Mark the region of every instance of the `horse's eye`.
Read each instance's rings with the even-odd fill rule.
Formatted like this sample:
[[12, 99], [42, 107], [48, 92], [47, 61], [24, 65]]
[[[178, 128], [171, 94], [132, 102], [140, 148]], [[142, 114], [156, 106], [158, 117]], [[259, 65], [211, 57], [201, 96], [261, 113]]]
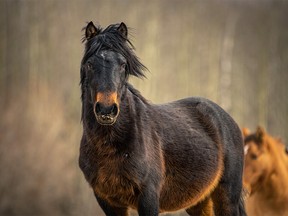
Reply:
[[252, 153], [250, 157], [251, 157], [252, 160], [256, 160], [257, 159], [257, 155]]
[[121, 67], [121, 70], [126, 70], [126, 63], [122, 63], [120, 67]]
[[88, 70], [91, 70], [92, 69], [92, 65], [89, 61], [87, 64], [86, 62], [86, 66]]

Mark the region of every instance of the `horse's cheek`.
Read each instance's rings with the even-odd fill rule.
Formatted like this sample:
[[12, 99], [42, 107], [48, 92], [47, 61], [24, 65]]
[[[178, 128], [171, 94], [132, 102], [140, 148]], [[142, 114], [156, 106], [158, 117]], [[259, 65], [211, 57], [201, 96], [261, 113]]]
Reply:
[[253, 165], [249, 164], [248, 166], [247, 164], [244, 170], [244, 174], [243, 179], [244, 179], [244, 183], [250, 187], [253, 185], [256, 180], [255, 180], [257, 177], [256, 178], [257, 174], [255, 170]]

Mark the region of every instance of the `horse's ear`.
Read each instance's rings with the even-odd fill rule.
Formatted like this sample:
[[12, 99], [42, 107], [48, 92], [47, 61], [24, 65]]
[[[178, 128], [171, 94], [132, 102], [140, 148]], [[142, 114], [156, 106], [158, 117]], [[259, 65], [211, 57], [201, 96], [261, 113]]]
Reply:
[[85, 38], [88, 40], [92, 38], [98, 34], [98, 30], [95, 26], [92, 21], [90, 22], [89, 22], [85, 30]]
[[127, 38], [128, 34], [128, 30], [126, 24], [122, 22], [121, 23], [117, 29], [121, 34], [123, 37]]
[[264, 134], [265, 134], [265, 130], [260, 126], [258, 126], [256, 132], [256, 137], [258, 142], [261, 143], [262, 143]]
[[242, 133], [244, 138], [248, 136], [250, 134], [250, 130], [247, 128], [242, 128]]

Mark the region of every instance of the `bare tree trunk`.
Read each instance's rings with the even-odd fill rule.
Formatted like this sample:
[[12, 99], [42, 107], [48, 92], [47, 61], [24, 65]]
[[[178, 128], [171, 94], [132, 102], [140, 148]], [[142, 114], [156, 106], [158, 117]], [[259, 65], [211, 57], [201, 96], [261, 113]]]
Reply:
[[[269, 26], [269, 59], [267, 81], [266, 103], [265, 106], [264, 111], [262, 110], [262, 115], [265, 114], [266, 122], [261, 122], [264, 126], [269, 127], [266, 129], [277, 136], [282, 135], [281, 137], [283, 138], [287, 145], [288, 138], [287, 134], [288, 124], [288, 110], [287, 89], [288, 71], [287, 44], [282, 43], [287, 41], [288, 32], [287, 28], [283, 28], [287, 21], [288, 16], [284, 11], [281, 13], [277, 10], [271, 12], [271, 16]], [[259, 107], [259, 111], [262, 107], [260, 107]], [[265, 111], [267, 113], [263, 113]]]
[[39, 10], [39, 2], [33, 2], [35, 3], [31, 4], [30, 11], [30, 19], [29, 32], [29, 36], [28, 40], [30, 41], [29, 54], [29, 61], [28, 82], [27, 84], [28, 88], [28, 93], [29, 105], [31, 106], [33, 102], [37, 93], [39, 90], [39, 75], [40, 75], [39, 71], [41, 71], [39, 67], [40, 57], [40, 52], [39, 43], [40, 45], [39, 36], [39, 28], [41, 24], [41, 19], [37, 22], [32, 22], [39, 17], [40, 17]]
[[234, 13], [230, 13], [227, 18], [226, 21], [223, 39], [223, 43], [222, 50], [220, 58], [220, 62], [219, 91], [218, 100], [220, 104], [227, 112], [231, 112], [232, 106], [231, 84], [232, 80], [232, 68], [233, 52], [234, 44], [235, 30], [238, 18], [238, 15]]
[[6, 1], [0, 1], [0, 24], [3, 28], [0, 28], [0, 96], [1, 100], [0, 101], [0, 110], [4, 108], [7, 103], [7, 94], [8, 94], [6, 81], [7, 77], [7, 55], [6, 55], [8, 47], [7, 46], [7, 25], [6, 25], [8, 21], [7, 18], [7, 5]]
[[[273, 121], [275, 118], [275, 111], [273, 105], [268, 103], [270, 96], [273, 102], [275, 99], [275, 95], [278, 95], [275, 91], [278, 91], [277, 86], [277, 79], [272, 79], [278, 71], [279, 74], [281, 61], [280, 59], [278, 47], [279, 37], [279, 25], [277, 21], [279, 21], [279, 17], [275, 11], [272, 11], [271, 14], [269, 26], [269, 51], [268, 56], [269, 60], [268, 69], [266, 77], [266, 81], [263, 85], [266, 91], [259, 95], [261, 98], [259, 106], [259, 123], [264, 127], [268, 129], [267, 126], [271, 127], [271, 129], [276, 126]], [[272, 121], [268, 122], [269, 120], [268, 116], [272, 117]], [[277, 108], [280, 104], [276, 104]]]

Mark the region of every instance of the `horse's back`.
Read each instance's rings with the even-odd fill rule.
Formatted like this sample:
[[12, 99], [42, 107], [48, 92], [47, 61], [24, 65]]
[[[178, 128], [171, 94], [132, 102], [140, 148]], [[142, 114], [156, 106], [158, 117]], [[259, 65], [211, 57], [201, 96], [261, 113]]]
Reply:
[[[224, 148], [231, 148], [233, 144], [238, 149], [243, 149], [242, 137], [241, 132], [238, 126], [231, 116], [218, 105], [210, 100], [200, 97], [191, 97], [179, 100], [169, 103], [158, 105], [158, 109], [162, 111], [159, 112], [165, 113], [167, 120], [171, 124], [175, 124], [178, 126], [181, 124], [185, 124], [186, 128], [192, 128], [196, 130], [205, 129], [209, 136], [213, 137], [214, 141], [221, 142]], [[173, 118], [174, 123], [170, 122]]]
[[243, 149], [243, 147], [241, 131], [236, 123], [231, 116], [218, 105], [210, 100], [200, 97], [192, 97], [176, 101], [176, 103], [179, 103], [181, 107], [186, 107], [188, 112], [195, 118], [196, 118], [201, 122], [204, 127], [206, 126], [211, 136], [217, 136], [221, 140], [217, 140], [222, 143], [224, 148], [231, 148], [233, 144], [238, 149]]

